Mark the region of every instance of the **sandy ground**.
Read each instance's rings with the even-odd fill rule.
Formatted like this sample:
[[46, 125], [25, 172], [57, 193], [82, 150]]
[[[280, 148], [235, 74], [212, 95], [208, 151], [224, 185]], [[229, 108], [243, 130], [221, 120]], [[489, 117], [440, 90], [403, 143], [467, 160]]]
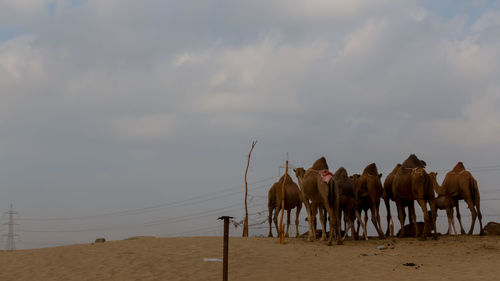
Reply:
[[[442, 237], [438, 240], [420, 241], [412, 238], [379, 240], [374, 238], [367, 241], [347, 241], [341, 246], [328, 246], [322, 241], [308, 242], [303, 239], [289, 238], [286, 245], [280, 245], [277, 238], [231, 238], [229, 244], [229, 280], [500, 280], [500, 237], [459, 236], [461, 237]], [[17, 280], [42, 281], [101, 280], [222, 280], [222, 262], [206, 262], [203, 258], [222, 258], [222, 237], [157, 238], [143, 237], [138, 239], [40, 249], [0, 252], [0, 281]], [[388, 246], [384, 251], [375, 248], [380, 245]], [[414, 263], [414, 266], [405, 266], [406, 263]]]

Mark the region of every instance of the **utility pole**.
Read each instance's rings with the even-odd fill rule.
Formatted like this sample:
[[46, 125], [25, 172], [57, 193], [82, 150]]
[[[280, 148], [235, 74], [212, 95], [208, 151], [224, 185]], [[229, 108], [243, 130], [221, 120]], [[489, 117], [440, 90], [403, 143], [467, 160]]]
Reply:
[[5, 213], [9, 215], [9, 222], [4, 224], [4, 225], [8, 225], [8, 230], [6, 247], [6, 251], [11, 251], [15, 250], [15, 244], [14, 237], [18, 235], [14, 234], [14, 225], [16, 225], [14, 222], [14, 217], [12, 216], [19, 213], [15, 212], [14, 213], [12, 202], [10, 205], [10, 210], [7, 212]]

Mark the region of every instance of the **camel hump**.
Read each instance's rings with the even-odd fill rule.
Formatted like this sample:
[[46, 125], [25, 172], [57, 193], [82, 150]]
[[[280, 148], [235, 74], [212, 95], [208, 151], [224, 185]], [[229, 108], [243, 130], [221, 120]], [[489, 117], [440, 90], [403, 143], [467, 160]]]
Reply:
[[465, 168], [463, 163], [462, 162], [458, 162], [455, 166], [452, 171], [456, 173], [459, 173], [465, 171]]
[[291, 179], [290, 174], [289, 176], [287, 173], [286, 178], [285, 180], [285, 175], [284, 175], [279, 179], [279, 183], [282, 184], [284, 180], [286, 185], [287, 184], [294, 183], [292, 177]]
[[343, 167], [340, 167], [335, 173], [335, 177], [338, 177], [347, 178], [348, 176], [347, 170]]
[[329, 169], [325, 157], [322, 157], [317, 160], [316, 160], [311, 168], [311, 169], [316, 170], [327, 170]]
[[402, 164], [402, 167], [407, 168], [413, 168], [420, 167], [425, 168], [426, 166], [426, 162], [424, 161], [419, 159], [415, 154], [411, 154]]
[[376, 175], [378, 176], [378, 171], [375, 163], [372, 163], [365, 167], [365, 168], [363, 172], [363, 174]]

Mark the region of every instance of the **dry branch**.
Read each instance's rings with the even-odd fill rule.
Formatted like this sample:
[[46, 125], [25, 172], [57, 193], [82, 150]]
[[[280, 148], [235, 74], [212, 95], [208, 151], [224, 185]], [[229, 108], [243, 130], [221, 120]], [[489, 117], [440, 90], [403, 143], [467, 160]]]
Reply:
[[248, 193], [247, 180], [247, 176], [250, 160], [251, 154], [257, 142], [258, 141], [253, 141], [252, 144], [248, 157], [247, 164], [245, 172], [245, 196], [244, 200], [245, 206], [245, 217], [244, 221], [243, 232], [242, 237], [248, 237], [248, 217], [247, 198]]

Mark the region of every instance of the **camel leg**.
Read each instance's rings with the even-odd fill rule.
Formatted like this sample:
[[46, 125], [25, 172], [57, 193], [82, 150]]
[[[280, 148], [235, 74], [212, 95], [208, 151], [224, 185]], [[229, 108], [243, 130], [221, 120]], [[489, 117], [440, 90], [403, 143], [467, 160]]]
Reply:
[[412, 203], [408, 206], [409, 218], [409, 222], [410, 224], [413, 223], [415, 232], [415, 237], [418, 237], [420, 233], [419, 230], [417, 223], [416, 214], [414, 206], [414, 203]]
[[280, 229], [281, 231], [281, 226], [278, 225], [278, 218], [280, 211], [280, 210], [279, 206], [277, 206], [274, 211], [274, 215], [273, 220], [277, 230], [278, 235], [276, 236], [281, 237], [280, 234], [281, 236]]
[[447, 235], [451, 235], [452, 227], [456, 234], [456, 229], [454, 228], [453, 219], [453, 208], [451, 206], [447, 206], [446, 209], [447, 216], [448, 222], [448, 228]]
[[390, 200], [389, 198], [385, 198], [384, 201], [386, 207], [387, 217], [387, 223], [386, 236], [390, 237], [390, 222], [392, 218], [391, 216], [390, 205]]
[[396, 200], [396, 204], [398, 212], [398, 217], [400, 224], [401, 228], [400, 229], [399, 237], [404, 237], [405, 235], [404, 227], [405, 219], [405, 211], [402, 203], [401, 200]]
[[350, 228], [350, 224], [347, 224], [347, 216], [345, 210], [340, 213], [341, 215], [343, 212], [344, 222], [344, 235], [342, 239], [343, 240], [345, 240], [348, 235], [348, 231]]
[[323, 212], [324, 216], [323, 220], [324, 218], [325, 226], [327, 223], [329, 218], [328, 215], [327, 209], [323, 207]]
[[324, 241], [326, 240], [326, 225], [323, 212], [322, 211], [321, 209], [319, 212], [320, 218], [320, 222], [322, 226], [322, 231], [321, 240]]
[[385, 238], [384, 235], [377, 222], [376, 205], [377, 204], [372, 204], [371, 208], [370, 206], [371, 216], [371, 220], [376, 229], [380, 239], [384, 239]]
[[482, 215], [480, 209], [480, 203], [479, 201], [481, 200], [477, 199], [475, 203], [477, 211], [479, 223], [480, 225], [480, 234], [478, 234], [482, 236], [485, 235], [482, 223]]
[[466, 200], [466, 202], [471, 213], [471, 219], [472, 221], [470, 229], [468, 233], [468, 235], [472, 235], [475, 224], [475, 219], [476, 221], [477, 214], [474, 207], [474, 203], [470, 200]]
[[379, 234], [380, 239], [384, 239], [386, 238], [384, 233], [382, 229], [380, 215], [379, 210], [380, 212], [380, 201], [377, 201], [375, 205], [375, 209], [376, 221], [378, 226], [377, 227]]
[[457, 219], [459, 223], [461, 231], [461, 234], [463, 235], [467, 234], [466, 233], [463, 227], [461, 220], [461, 216], [459, 208], [459, 200], [455, 199], [455, 206], [457, 214]]
[[[454, 215], [453, 206], [449, 206], [449, 212], [447, 207], [447, 214], [449, 222], [449, 225], [451, 221], [451, 226], [453, 230], [454, 234], [454, 235], [458, 235], [458, 233], [456, 229], [454, 219]], [[449, 226], [448, 235], [450, 235], [450, 228]]]
[[313, 207], [312, 211], [311, 209], [312, 215], [313, 225], [314, 235], [316, 235], [316, 232], [318, 228], [317, 227], [317, 216], [318, 208], [320, 207]]
[[303, 202], [305, 206], [308, 219], [309, 231], [308, 237], [308, 241], [314, 241], [316, 237], [315, 230], [313, 235], [313, 227], [315, 223], [313, 220], [312, 215], [312, 210], [311, 205], [308, 199], [302, 193], [303, 198]]
[[[347, 232], [347, 223], [348, 217], [347, 219], [346, 212], [344, 211], [339, 213], [342, 214], [343, 212], [343, 216], [344, 230], [346, 234]], [[342, 220], [341, 218], [340, 220]]]
[[273, 237], [272, 232], [272, 215], [274, 208], [274, 206], [270, 205], [268, 207], [269, 217], [268, 215], [269, 229], [268, 237]]
[[423, 232], [421, 238], [421, 240], [426, 240], [428, 232], [428, 227], [430, 224], [430, 218], [427, 209], [427, 205], [425, 200], [419, 199], [418, 202], [421, 208], [424, 215], [424, 227]]
[[289, 233], [290, 219], [290, 214], [291, 210], [287, 210], [287, 224], [285, 236], [287, 238], [289, 237]]
[[363, 235], [367, 237], [367, 231], [366, 227], [367, 229], [368, 215], [368, 210], [365, 210], [364, 213], [364, 233]]
[[431, 216], [430, 220], [431, 220], [433, 235], [433, 239], [437, 239], [437, 235], [436, 222], [437, 217], [436, 200], [434, 199], [430, 199], [429, 202], [430, 207], [431, 211]]
[[335, 210], [331, 207], [326, 209], [330, 218], [329, 223], [330, 228], [329, 243], [327, 244], [331, 245], [332, 243], [333, 237], [335, 233], [336, 241], [337, 245], [341, 245], [342, 243], [340, 228], [341, 223], [339, 217], [339, 212], [338, 208]]
[[[348, 222], [351, 233], [352, 238], [355, 240], [359, 240], [359, 238], [354, 231], [354, 223], [355, 217], [354, 210], [351, 210], [349, 213], [349, 215]], [[347, 234], [347, 229], [346, 232]]]
[[296, 217], [295, 221], [296, 231], [296, 238], [298, 238], [300, 234], [299, 233], [299, 218], [302, 205], [302, 202], [299, 202], [296, 207]]
[[358, 210], [356, 210], [357, 218], [357, 226], [356, 233], [359, 237], [359, 232], [361, 221], [362, 223], [361, 217]]
[[[360, 237], [359, 236], [359, 226], [362, 221], [361, 218], [361, 214], [360, 216], [359, 210], [356, 209], [355, 211], [355, 215], [358, 221], [358, 228], [355, 235], [356, 236]], [[364, 233], [364, 239], [367, 240], [368, 240], [366, 231], [366, 224], [363, 225]]]

